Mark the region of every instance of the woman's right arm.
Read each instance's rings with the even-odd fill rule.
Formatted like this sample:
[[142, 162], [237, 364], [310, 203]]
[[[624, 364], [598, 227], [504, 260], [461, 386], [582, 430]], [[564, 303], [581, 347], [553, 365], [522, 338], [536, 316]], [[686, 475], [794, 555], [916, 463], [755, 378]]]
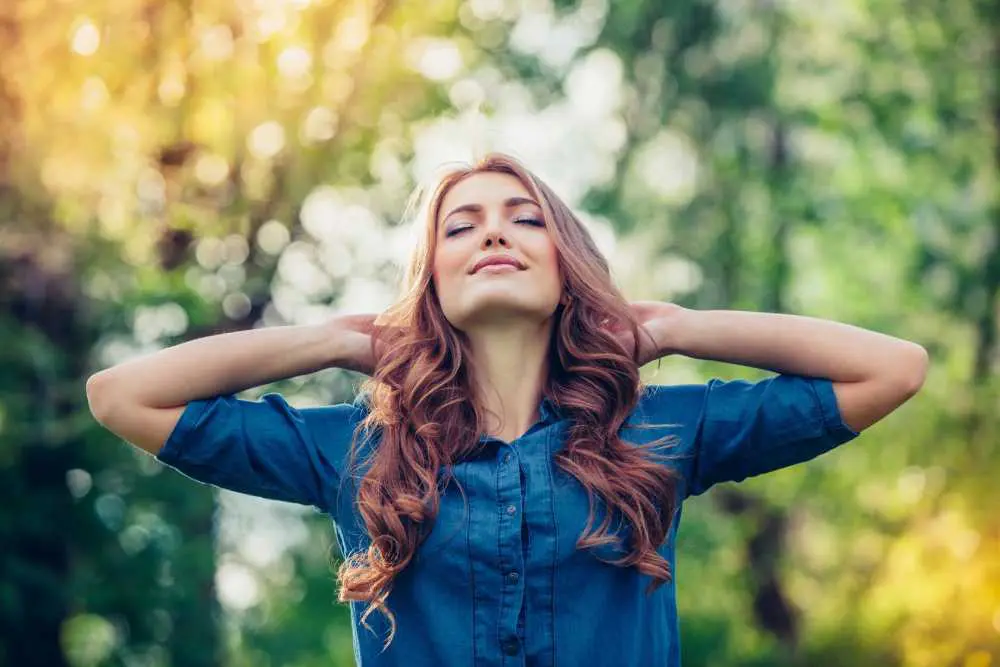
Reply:
[[161, 450], [189, 401], [234, 393], [282, 379], [310, 373], [334, 366], [363, 371], [370, 356], [370, 336], [361, 332], [351, 318], [336, 318], [324, 324], [279, 326], [215, 335], [190, 341], [121, 363], [92, 375], [86, 385], [88, 403], [96, 420], [121, 438], [155, 455]]

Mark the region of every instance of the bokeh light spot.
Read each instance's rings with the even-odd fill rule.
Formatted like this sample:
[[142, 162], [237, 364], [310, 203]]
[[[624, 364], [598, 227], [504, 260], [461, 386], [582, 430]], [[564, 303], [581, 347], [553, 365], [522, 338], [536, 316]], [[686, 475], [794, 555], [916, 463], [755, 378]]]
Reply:
[[273, 256], [277, 256], [287, 245], [290, 240], [290, 235], [287, 228], [280, 221], [272, 219], [264, 223], [258, 231], [256, 240], [258, 245], [264, 252]]
[[247, 316], [251, 310], [252, 305], [247, 295], [241, 292], [226, 294], [222, 302], [222, 308], [227, 317], [234, 320], [238, 320]]
[[411, 67], [430, 80], [440, 81], [449, 80], [461, 71], [463, 64], [462, 56], [456, 44], [450, 40], [432, 39], [415, 41], [408, 52], [408, 60]]
[[92, 476], [85, 470], [77, 468], [67, 471], [65, 476], [67, 487], [74, 498], [79, 499], [83, 497], [89, 492], [92, 487]]
[[306, 49], [300, 46], [290, 46], [282, 51], [277, 58], [277, 66], [281, 75], [287, 78], [300, 78], [307, 75], [312, 64], [312, 56]]
[[333, 137], [336, 132], [338, 121], [337, 115], [331, 110], [325, 107], [319, 106], [310, 110], [306, 116], [301, 129], [301, 137], [304, 143], [327, 141]]
[[234, 37], [232, 31], [228, 25], [216, 25], [208, 28], [201, 34], [200, 48], [203, 55], [207, 60], [214, 61], [221, 61], [229, 59], [233, 55], [234, 49]]
[[260, 598], [260, 589], [257, 579], [252, 571], [243, 565], [231, 561], [222, 563], [216, 571], [216, 585], [220, 601], [228, 608], [241, 611], [248, 609], [258, 603]]
[[90, 112], [97, 111], [103, 108], [108, 100], [109, 94], [106, 86], [103, 80], [99, 77], [95, 76], [91, 76], [84, 81], [81, 90], [80, 105], [82, 110]]
[[248, 148], [253, 155], [259, 158], [272, 158], [282, 151], [285, 146], [285, 130], [277, 121], [269, 121], [259, 125], [253, 129], [248, 137], [247, 144]]
[[195, 166], [195, 175], [198, 180], [204, 184], [210, 186], [216, 186], [222, 183], [226, 178], [229, 172], [229, 165], [225, 158], [216, 154], [206, 154], [199, 157]]
[[74, 31], [71, 38], [71, 47], [74, 53], [84, 56], [94, 55], [100, 46], [101, 39], [99, 30], [95, 24], [88, 19], [80, 23]]

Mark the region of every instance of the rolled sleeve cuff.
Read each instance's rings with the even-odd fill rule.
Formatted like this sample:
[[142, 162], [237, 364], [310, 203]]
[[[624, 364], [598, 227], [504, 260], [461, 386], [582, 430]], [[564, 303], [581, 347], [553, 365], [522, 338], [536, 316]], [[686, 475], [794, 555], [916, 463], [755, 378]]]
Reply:
[[837, 401], [831, 380], [822, 380], [813, 384], [825, 429], [840, 444], [856, 437], [861, 434], [854, 430], [844, 422]]
[[188, 403], [165, 443], [156, 456], [159, 461], [165, 464], [176, 467], [182, 464], [184, 459], [184, 445], [189, 435], [197, 426], [199, 421], [210, 405], [212, 399], [200, 399]]

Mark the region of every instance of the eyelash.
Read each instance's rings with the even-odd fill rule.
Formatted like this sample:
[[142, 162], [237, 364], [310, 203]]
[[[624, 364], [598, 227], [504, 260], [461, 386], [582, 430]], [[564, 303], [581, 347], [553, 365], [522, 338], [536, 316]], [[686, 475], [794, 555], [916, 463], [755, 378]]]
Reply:
[[[513, 221], [516, 223], [524, 223], [536, 227], [545, 227], [544, 222], [536, 218], [518, 218]], [[446, 238], [449, 238], [467, 230], [471, 228], [471, 226], [464, 226], [449, 230], [446, 234]]]

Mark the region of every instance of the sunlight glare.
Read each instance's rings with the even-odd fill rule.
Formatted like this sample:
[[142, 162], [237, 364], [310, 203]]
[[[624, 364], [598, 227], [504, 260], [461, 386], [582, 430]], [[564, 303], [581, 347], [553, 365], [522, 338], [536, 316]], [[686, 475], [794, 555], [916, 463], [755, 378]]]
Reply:
[[353, 277], [347, 283], [337, 302], [337, 310], [342, 313], [352, 313], [379, 312], [391, 305], [395, 296], [392, 289], [382, 281], [363, 277]]
[[456, 44], [450, 40], [438, 39], [424, 39], [412, 44], [407, 54], [410, 67], [432, 81], [443, 81], [453, 78], [461, 71], [463, 64], [462, 56]]
[[306, 232], [320, 241], [332, 233], [342, 209], [343, 205], [335, 189], [329, 186], [319, 186], [312, 191], [303, 202], [300, 214], [302, 225]]
[[140, 344], [148, 344], [157, 342], [164, 338], [168, 338], [180, 335], [187, 331], [189, 324], [189, 320], [186, 310], [174, 301], [154, 306], [138, 306], [133, 314], [133, 335]]
[[257, 39], [262, 42], [266, 41], [271, 37], [285, 28], [287, 21], [285, 14], [279, 9], [270, 9], [262, 13], [256, 21]]
[[303, 143], [314, 143], [330, 140], [336, 132], [338, 123], [337, 114], [325, 106], [318, 106], [311, 109], [308, 113], [300, 129], [300, 133]]
[[601, 118], [617, 110], [622, 104], [622, 83], [624, 74], [621, 59], [614, 52], [607, 49], [599, 49], [588, 54], [573, 66], [564, 84], [568, 99], [572, 103], [574, 111], [587, 118]]
[[308, 51], [301, 46], [289, 46], [280, 53], [277, 59], [277, 67], [281, 76], [291, 79], [301, 78], [307, 74], [312, 64], [312, 57]]
[[96, 25], [87, 18], [76, 28], [71, 39], [71, 48], [77, 55], [88, 56], [93, 55], [99, 48], [101, 40], [100, 33]]
[[635, 165], [639, 176], [646, 187], [666, 200], [677, 205], [684, 205], [695, 195], [699, 174], [698, 156], [690, 139], [676, 131], [664, 130], [638, 150]]
[[256, 577], [250, 569], [240, 564], [231, 561], [222, 563], [217, 569], [215, 577], [219, 600], [227, 607], [239, 611], [243, 611], [258, 604], [260, 600], [260, 588]]
[[224, 182], [229, 173], [229, 165], [225, 158], [217, 154], [204, 154], [198, 158], [195, 167], [195, 176], [201, 183], [212, 187], [217, 186]]
[[[316, 256], [317, 250], [314, 246], [301, 242], [294, 242], [285, 249], [278, 261], [277, 268], [277, 275], [284, 287], [295, 293], [296, 299], [327, 295], [330, 287], [330, 279], [326, 272], [320, 267]], [[283, 312], [290, 319], [296, 319], [291, 313]]]
[[200, 48], [202, 53], [207, 60], [217, 62], [229, 59], [234, 54], [234, 37], [232, 31], [228, 25], [220, 24], [208, 28], [201, 34]]
[[247, 140], [248, 149], [256, 157], [264, 159], [272, 158], [282, 151], [285, 146], [285, 134], [284, 129], [277, 121], [268, 121], [259, 125], [252, 130]]
[[330, 44], [334, 50], [339, 50], [348, 53], [357, 52], [364, 46], [369, 37], [369, 24], [363, 15], [352, 15], [341, 21], [337, 27], [334, 39]]
[[448, 91], [449, 99], [456, 109], [470, 109], [478, 107], [482, 104], [485, 99], [485, 92], [479, 82], [470, 78], [466, 78], [458, 81], [453, 84]]

